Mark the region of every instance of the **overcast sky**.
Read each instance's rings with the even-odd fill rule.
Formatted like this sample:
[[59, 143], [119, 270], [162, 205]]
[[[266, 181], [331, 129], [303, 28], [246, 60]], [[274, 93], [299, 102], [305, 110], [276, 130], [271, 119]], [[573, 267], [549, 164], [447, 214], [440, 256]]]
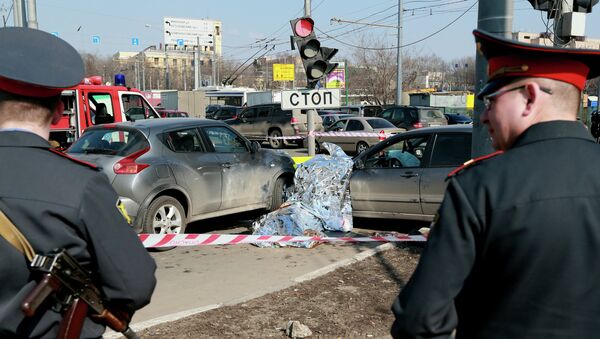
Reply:
[[[305, 0], [124, 0], [120, 1], [108, 0], [99, 1], [73, 0], [37, 0], [39, 29], [54, 32], [81, 51], [103, 55], [110, 55], [118, 51], [138, 51], [150, 45], [158, 45], [163, 39], [163, 17], [173, 17], [221, 20], [223, 29], [223, 56], [229, 59], [244, 60], [264, 47], [266, 41], [275, 45], [273, 54], [290, 51], [289, 36], [291, 32], [289, 20], [303, 15]], [[471, 32], [477, 25], [477, 0], [404, 0], [403, 44], [416, 53], [429, 54], [434, 53], [446, 60], [473, 55], [475, 50]], [[397, 26], [398, 0], [312, 0], [312, 16], [318, 29], [317, 34], [323, 46], [339, 48], [339, 57], [352, 56], [355, 46], [374, 47], [377, 40], [387, 47], [396, 47], [396, 29], [342, 23], [331, 23], [330, 18]], [[513, 31], [541, 32], [546, 30], [545, 13], [534, 10], [527, 0], [515, 0]], [[600, 39], [600, 4], [587, 16], [586, 35]], [[0, 0], [0, 14], [6, 17], [13, 0]], [[92, 44], [92, 36], [100, 36], [100, 44]], [[139, 38], [139, 46], [132, 46], [132, 38]], [[11, 15], [7, 24], [14, 24]]]

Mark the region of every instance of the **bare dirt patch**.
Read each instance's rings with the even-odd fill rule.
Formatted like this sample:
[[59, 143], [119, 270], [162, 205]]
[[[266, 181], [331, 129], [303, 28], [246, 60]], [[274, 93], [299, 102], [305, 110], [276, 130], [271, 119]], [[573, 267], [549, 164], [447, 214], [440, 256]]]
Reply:
[[288, 321], [298, 321], [312, 330], [312, 338], [375, 338], [387, 336], [393, 319], [390, 307], [395, 297], [408, 280], [418, 262], [420, 251], [420, 245], [404, 244], [389, 250], [378, 253], [362, 261], [338, 269], [325, 275], [261, 297], [236, 305], [223, 307], [188, 317], [180, 320], [151, 327], [138, 333], [143, 338], [232, 338], [236, 337], [251, 338], [286, 337], [284, 329]]

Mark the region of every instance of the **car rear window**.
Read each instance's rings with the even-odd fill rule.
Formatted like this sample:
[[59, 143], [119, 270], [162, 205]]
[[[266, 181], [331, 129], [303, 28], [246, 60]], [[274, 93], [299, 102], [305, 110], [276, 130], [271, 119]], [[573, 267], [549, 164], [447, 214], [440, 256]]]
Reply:
[[422, 109], [424, 110], [420, 110], [421, 119], [432, 119], [445, 118], [442, 111], [440, 110], [426, 109]]
[[382, 128], [395, 128], [395, 126], [393, 124], [386, 120], [382, 119], [368, 119], [367, 122], [373, 129]]
[[110, 128], [112, 129], [96, 129], [87, 131], [68, 149], [68, 153], [82, 154], [104, 154], [122, 156], [127, 156], [139, 150], [141, 150], [151, 146], [145, 136], [140, 132], [136, 130], [123, 130]]

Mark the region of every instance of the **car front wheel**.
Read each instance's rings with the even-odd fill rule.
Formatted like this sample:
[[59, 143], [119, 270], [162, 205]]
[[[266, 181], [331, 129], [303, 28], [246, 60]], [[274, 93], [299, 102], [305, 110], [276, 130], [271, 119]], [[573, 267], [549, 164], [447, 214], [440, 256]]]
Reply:
[[285, 201], [288, 195], [289, 188], [293, 185], [289, 180], [284, 177], [278, 177], [274, 185], [272, 196], [271, 204], [269, 210], [273, 211], [279, 208]]

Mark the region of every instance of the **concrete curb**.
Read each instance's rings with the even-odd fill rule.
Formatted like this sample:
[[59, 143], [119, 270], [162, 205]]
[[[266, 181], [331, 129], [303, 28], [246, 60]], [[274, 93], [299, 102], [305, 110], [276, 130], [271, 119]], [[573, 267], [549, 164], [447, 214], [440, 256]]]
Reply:
[[[193, 315], [212, 310], [224, 306], [236, 305], [265, 295], [280, 290], [279, 287], [254, 293], [240, 298], [229, 300], [219, 304], [214, 304], [175, 313], [148, 320], [143, 322], [131, 324], [131, 328], [137, 332], [153, 326], [159, 325], [163, 323], [175, 321]], [[376, 254], [396, 247], [395, 243], [386, 243], [371, 249], [365, 250], [355, 255], [351, 258], [339, 261], [314, 271], [292, 279], [291, 282], [298, 283], [311, 280], [320, 277], [337, 269], [366, 259]], [[102, 336], [107, 339], [121, 338], [122, 334], [109, 330]]]

